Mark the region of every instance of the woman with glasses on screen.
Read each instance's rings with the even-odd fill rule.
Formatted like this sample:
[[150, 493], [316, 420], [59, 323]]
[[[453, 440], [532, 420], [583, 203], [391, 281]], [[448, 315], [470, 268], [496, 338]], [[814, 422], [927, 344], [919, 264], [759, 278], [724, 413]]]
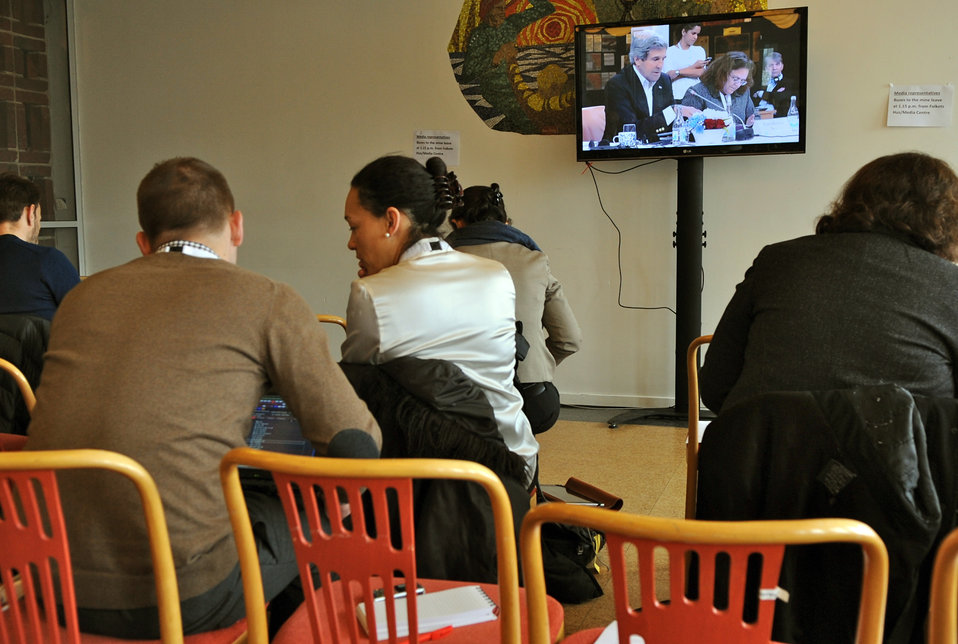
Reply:
[[732, 51], [715, 58], [701, 76], [701, 81], [687, 90], [681, 103], [702, 110], [712, 110], [730, 114], [737, 128], [751, 127], [754, 121], [754, 107], [748, 91], [752, 84], [754, 63], [742, 52]]

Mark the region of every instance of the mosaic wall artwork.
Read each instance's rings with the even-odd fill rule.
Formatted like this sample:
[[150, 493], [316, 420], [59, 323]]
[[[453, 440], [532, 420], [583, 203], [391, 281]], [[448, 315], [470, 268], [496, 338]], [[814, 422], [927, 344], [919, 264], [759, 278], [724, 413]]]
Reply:
[[465, 99], [478, 116], [492, 129], [527, 134], [570, 134], [576, 132], [573, 35], [575, 25], [681, 15], [693, 16], [734, 11], [766, 9], [768, 0], [499, 0], [465, 0], [447, 50], [453, 71]]

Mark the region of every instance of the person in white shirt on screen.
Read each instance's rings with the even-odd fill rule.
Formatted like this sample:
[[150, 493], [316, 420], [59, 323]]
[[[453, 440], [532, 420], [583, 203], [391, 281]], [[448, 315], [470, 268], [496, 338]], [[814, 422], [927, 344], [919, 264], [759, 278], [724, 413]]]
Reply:
[[695, 44], [702, 29], [701, 24], [695, 23], [690, 23], [681, 26], [681, 36], [677, 43], [667, 49], [665, 64], [663, 69], [668, 75], [672, 83], [673, 96], [676, 101], [681, 101], [687, 89], [695, 84], [704, 72], [707, 64], [707, 55], [704, 48]]

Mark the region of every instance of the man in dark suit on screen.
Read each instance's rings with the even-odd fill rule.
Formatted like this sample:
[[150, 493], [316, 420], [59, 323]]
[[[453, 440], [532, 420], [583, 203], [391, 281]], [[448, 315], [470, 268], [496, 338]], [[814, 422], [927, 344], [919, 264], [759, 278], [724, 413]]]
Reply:
[[633, 63], [611, 78], [606, 86], [606, 126], [603, 138], [609, 141], [622, 130], [622, 124], [632, 123], [636, 124], [636, 133], [640, 142], [644, 139], [651, 143], [658, 141], [661, 133], [669, 130], [676, 116], [676, 110], [681, 110], [685, 118], [699, 111], [694, 107], [677, 105], [673, 107], [672, 83], [667, 74], [662, 73], [668, 45], [662, 38], [650, 32], [641, 31], [633, 34], [629, 57]]
[[768, 74], [768, 83], [754, 91], [752, 95], [756, 103], [756, 109], [760, 112], [771, 110], [774, 117], [785, 117], [790, 106], [790, 100], [792, 96], [798, 96], [798, 83], [794, 78], [783, 73], [785, 65], [781, 54], [773, 51], [765, 55], [765, 68]]

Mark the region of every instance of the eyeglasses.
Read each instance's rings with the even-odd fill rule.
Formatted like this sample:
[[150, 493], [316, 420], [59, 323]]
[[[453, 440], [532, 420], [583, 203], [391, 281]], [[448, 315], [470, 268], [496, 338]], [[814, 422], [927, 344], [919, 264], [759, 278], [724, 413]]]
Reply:
[[749, 77], [742, 78], [734, 76], [730, 74], [728, 78], [730, 83], [731, 82], [737, 85], [743, 85], [747, 83]]

